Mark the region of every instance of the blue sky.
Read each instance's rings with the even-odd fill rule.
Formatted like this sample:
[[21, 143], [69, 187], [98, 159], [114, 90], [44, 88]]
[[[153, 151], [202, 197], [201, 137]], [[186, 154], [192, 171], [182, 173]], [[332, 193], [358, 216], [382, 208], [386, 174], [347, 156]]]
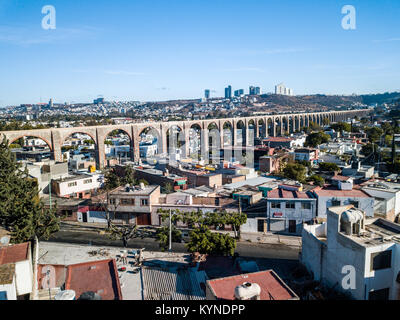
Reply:
[[[283, 82], [297, 94], [325, 93], [330, 94], [373, 93], [400, 90], [400, 0], [350, 0], [346, 1], [328, 0], [321, 1], [305, 0], [167, 0], [115, 0], [111, 1], [93, 0], [0, 0], [0, 106], [48, 101], [52, 97], [55, 102], [88, 102], [101, 95], [108, 100], [162, 100], [180, 98], [200, 98], [205, 88], [213, 90], [212, 96], [223, 96], [224, 87], [230, 84], [236, 89], [243, 88], [247, 93], [249, 85], [261, 86], [264, 92], [272, 92], [275, 84]], [[357, 30], [344, 30], [341, 25], [343, 5], [353, 5], [357, 11]], [[56, 30], [43, 30], [40, 25], [44, 15], [40, 12], [45, 4], [56, 7]]]

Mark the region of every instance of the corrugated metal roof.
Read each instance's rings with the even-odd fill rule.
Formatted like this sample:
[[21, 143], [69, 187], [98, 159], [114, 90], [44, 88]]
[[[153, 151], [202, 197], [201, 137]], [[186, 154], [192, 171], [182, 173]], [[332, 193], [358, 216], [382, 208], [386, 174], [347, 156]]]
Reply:
[[144, 300], [205, 300], [205, 293], [199, 283], [205, 283], [208, 278], [204, 271], [194, 271], [190, 269], [169, 269], [142, 267], [143, 283]]

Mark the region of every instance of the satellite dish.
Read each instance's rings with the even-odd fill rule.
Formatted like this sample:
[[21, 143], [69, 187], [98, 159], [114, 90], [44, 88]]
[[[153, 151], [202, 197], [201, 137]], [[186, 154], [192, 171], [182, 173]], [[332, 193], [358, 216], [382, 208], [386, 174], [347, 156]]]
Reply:
[[2, 236], [4, 237], [0, 238], [0, 244], [4, 246], [9, 244], [10, 238], [9, 236]]

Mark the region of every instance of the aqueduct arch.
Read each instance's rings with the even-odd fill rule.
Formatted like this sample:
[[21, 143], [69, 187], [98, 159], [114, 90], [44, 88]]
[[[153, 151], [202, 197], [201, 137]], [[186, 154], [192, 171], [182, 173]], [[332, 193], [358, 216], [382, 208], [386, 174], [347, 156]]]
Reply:
[[[210, 125], [213, 124], [213, 130], [218, 127], [219, 134], [220, 146], [235, 145], [237, 141], [238, 126], [239, 122], [245, 133], [243, 136], [246, 142], [249, 138], [248, 133], [249, 124], [254, 126], [254, 137], [261, 135], [265, 136], [275, 136], [284, 134], [284, 123], [285, 121], [288, 131], [294, 132], [303, 127], [308, 127], [313, 122], [322, 124], [324, 118], [329, 118], [331, 122], [341, 121], [358, 116], [363, 116], [370, 113], [371, 109], [361, 109], [358, 110], [295, 114], [287, 114], [259, 117], [250, 117], [219, 119], [212, 119], [193, 121], [136, 123], [132, 124], [87, 127], [75, 128], [55, 128], [20, 131], [11, 131], [1, 132], [0, 134], [6, 137], [10, 143], [22, 137], [36, 137], [43, 140], [48, 144], [55, 161], [62, 161], [62, 157], [61, 146], [66, 138], [75, 133], [82, 133], [88, 135], [94, 140], [96, 147], [96, 161], [99, 169], [104, 168], [105, 154], [105, 149], [104, 142], [109, 132], [116, 130], [124, 131], [129, 136], [131, 143], [133, 160], [138, 161], [140, 157], [139, 149], [140, 135], [146, 128], [151, 128], [159, 141], [159, 149], [158, 153], [167, 154], [167, 133], [173, 127], [180, 127], [179, 139], [181, 139], [185, 150], [188, 151], [189, 145], [189, 136], [190, 130], [193, 125], [197, 125], [201, 130], [201, 143], [203, 147], [202, 155], [208, 154]], [[264, 131], [259, 129], [265, 127]]]

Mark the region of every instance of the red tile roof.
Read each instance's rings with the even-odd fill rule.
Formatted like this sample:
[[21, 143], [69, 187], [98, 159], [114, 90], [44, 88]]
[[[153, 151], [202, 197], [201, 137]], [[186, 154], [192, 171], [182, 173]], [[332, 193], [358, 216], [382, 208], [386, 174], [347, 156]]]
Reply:
[[296, 295], [276, 274], [273, 270], [264, 271], [239, 275], [207, 281], [208, 286], [212, 289], [213, 293], [217, 299], [228, 300], [235, 300], [235, 288], [247, 282], [258, 284], [261, 289], [260, 300], [282, 300], [299, 299]]
[[273, 142], [288, 142], [293, 140], [292, 138], [282, 137], [270, 137], [265, 139], [262, 141], [270, 142], [268, 141]]
[[278, 199], [309, 199], [313, 197], [309, 196], [306, 192], [293, 191], [290, 191], [282, 189], [275, 189], [268, 192], [268, 198]]
[[343, 181], [347, 181], [351, 178], [349, 177], [339, 175], [336, 175], [332, 177], [332, 180]]
[[357, 186], [354, 186], [353, 190], [340, 190], [335, 187], [329, 186], [328, 187], [324, 187], [322, 188], [318, 187], [313, 190], [318, 196], [327, 197], [343, 197], [364, 198], [370, 198], [370, 196], [363, 191], [359, 189], [357, 189]]
[[0, 265], [19, 262], [22, 261], [27, 260], [29, 257], [29, 252], [30, 244], [31, 243], [27, 242], [26, 243], [18, 244], [10, 246], [2, 247], [0, 249]]
[[103, 300], [122, 300], [122, 295], [116, 263], [114, 259], [108, 259], [110, 260], [95, 261], [72, 265], [68, 266], [65, 287], [68, 290], [74, 290], [78, 299], [84, 292], [92, 291], [100, 295]]

